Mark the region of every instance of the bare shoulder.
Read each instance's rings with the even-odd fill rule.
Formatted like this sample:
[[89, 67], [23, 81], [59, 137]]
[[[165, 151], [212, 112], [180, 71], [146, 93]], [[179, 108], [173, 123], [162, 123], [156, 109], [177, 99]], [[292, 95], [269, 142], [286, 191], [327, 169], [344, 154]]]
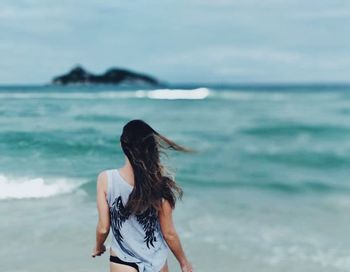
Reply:
[[98, 175], [98, 180], [99, 180], [107, 179], [107, 171], [109, 170], [105, 170], [101, 171]]
[[102, 171], [98, 174], [97, 179], [97, 187], [101, 189], [106, 190], [107, 186], [107, 170], [103, 170], [105, 171]]

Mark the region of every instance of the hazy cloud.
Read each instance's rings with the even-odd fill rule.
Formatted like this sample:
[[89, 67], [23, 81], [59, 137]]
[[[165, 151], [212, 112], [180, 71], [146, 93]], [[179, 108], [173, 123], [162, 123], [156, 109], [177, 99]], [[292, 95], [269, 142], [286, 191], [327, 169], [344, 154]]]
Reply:
[[350, 39], [347, 34], [350, 23], [350, 5], [348, 1], [332, 0], [307, 1], [295, 0], [206, 0], [128, 1], [108, 0], [104, 1], [94, 0], [59, 1], [45, 0], [2, 0], [0, 4], [0, 83], [35, 83], [46, 82], [54, 75], [65, 71], [79, 62], [94, 71], [102, 71], [109, 66], [122, 66], [150, 73], [169, 81], [223, 81], [228, 82], [249, 81], [347, 81], [350, 64]]

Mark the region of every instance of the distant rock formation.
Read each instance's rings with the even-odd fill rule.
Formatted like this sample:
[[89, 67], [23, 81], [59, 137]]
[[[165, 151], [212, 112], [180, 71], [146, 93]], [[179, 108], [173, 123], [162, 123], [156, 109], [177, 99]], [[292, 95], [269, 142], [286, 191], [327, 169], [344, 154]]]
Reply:
[[150, 76], [143, 74], [141, 74], [124, 69], [114, 68], [107, 70], [104, 74], [98, 75], [93, 74], [88, 72], [83, 68], [81, 66], [77, 66], [70, 71], [66, 74], [53, 78], [52, 83], [61, 85], [76, 84], [118, 84], [122, 83], [133, 84], [138, 84], [157, 85], [159, 84], [158, 80]]

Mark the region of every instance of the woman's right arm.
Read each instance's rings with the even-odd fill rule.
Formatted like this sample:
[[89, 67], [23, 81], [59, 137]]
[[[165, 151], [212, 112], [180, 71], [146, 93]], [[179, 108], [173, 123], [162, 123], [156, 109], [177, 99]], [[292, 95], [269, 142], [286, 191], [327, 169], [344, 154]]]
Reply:
[[162, 203], [162, 208], [159, 214], [160, 225], [163, 236], [169, 247], [178, 261], [180, 265], [182, 272], [191, 272], [193, 271], [191, 263], [187, 259], [181, 244], [180, 239], [177, 233], [173, 222], [172, 215], [173, 208], [170, 205], [168, 201], [164, 199]]

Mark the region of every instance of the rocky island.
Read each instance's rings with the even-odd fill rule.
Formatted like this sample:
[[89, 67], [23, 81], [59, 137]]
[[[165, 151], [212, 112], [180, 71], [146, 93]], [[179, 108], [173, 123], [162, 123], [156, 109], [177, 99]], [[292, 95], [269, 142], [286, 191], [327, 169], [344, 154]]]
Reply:
[[53, 78], [52, 84], [62, 85], [77, 84], [117, 84], [126, 83], [126, 84], [159, 85], [160, 84], [158, 80], [152, 77], [147, 75], [134, 72], [129, 70], [117, 68], [112, 68], [108, 69], [105, 73], [99, 75], [97, 74], [90, 73], [80, 66], [77, 66], [70, 71], [66, 74]]

